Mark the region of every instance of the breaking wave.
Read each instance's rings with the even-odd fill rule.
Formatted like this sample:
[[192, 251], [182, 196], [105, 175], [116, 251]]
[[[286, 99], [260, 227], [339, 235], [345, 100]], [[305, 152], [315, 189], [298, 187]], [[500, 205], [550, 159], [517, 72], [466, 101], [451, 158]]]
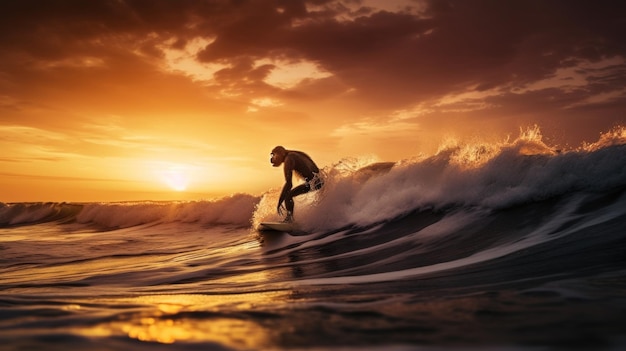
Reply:
[[[620, 127], [601, 135], [597, 143], [585, 144], [579, 148], [566, 151], [559, 150], [544, 143], [539, 128], [535, 126], [521, 132], [518, 138], [497, 143], [480, 143], [464, 144], [456, 142], [442, 146], [434, 156], [415, 158], [394, 163], [379, 162], [369, 159], [347, 159], [324, 169], [326, 183], [322, 190], [296, 198], [295, 219], [308, 230], [328, 230], [351, 224], [361, 226], [388, 221], [414, 211], [427, 209], [438, 210], [453, 207], [481, 208], [487, 210], [496, 210], [547, 199], [574, 192], [602, 192], [626, 186], [626, 128]], [[276, 220], [275, 209], [279, 188], [264, 194], [255, 213], [254, 224], [267, 219]]]

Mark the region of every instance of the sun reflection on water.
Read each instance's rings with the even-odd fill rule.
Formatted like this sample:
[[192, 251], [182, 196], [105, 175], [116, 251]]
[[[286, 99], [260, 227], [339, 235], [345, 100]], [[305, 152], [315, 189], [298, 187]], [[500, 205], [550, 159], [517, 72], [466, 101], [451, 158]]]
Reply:
[[231, 347], [247, 349], [261, 347], [269, 344], [268, 331], [255, 322], [230, 318], [221, 318], [205, 320], [189, 319], [175, 319], [145, 317], [138, 320], [132, 320], [122, 325], [122, 331], [131, 338], [142, 341], [169, 344], [177, 342], [214, 342]]
[[237, 349], [256, 349], [270, 346], [277, 331], [264, 324], [262, 319], [245, 312], [254, 311], [262, 311], [271, 308], [280, 307], [281, 301], [286, 301], [289, 295], [288, 291], [273, 291], [271, 292], [225, 295], [180, 294], [172, 295], [149, 295], [117, 299], [98, 299], [98, 303], [104, 303], [109, 306], [146, 306], [138, 310], [132, 308], [133, 312], [121, 313], [116, 320], [77, 331], [82, 335], [94, 337], [106, 337], [116, 335], [124, 335], [130, 338], [146, 342], [155, 342], [165, 344], [180, 342], [210, 342]]

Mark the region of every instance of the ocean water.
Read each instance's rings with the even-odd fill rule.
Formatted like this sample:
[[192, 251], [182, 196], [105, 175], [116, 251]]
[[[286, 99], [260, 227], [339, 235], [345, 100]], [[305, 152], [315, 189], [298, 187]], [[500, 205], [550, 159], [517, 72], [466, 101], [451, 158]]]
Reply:
[[603, 135], [596, 143], [561, 152], [543, 144], [537, 130], [529, 130], [516, 139], [496, 144], [450, 144], [433, 156], [378, 164], [365, 158], [346, 159], [325, 168], [326, 186], [320, 191], [296, 199], [296, 217], [302, 232], [294, 236], [283, 233], [259, 233], [254, 229], [261, 220], [277, 220], [275, 211], [278, 188], [261, 195], [239, 194], [213, 200], [191, 202], [85, 203], [13, 203], [0, 205], [0, 350], [350, 350], [354, 349], [387, 350], [491, 349], [495, 350], [598, 349], [626, 349], [626, 132], [619, 128]]

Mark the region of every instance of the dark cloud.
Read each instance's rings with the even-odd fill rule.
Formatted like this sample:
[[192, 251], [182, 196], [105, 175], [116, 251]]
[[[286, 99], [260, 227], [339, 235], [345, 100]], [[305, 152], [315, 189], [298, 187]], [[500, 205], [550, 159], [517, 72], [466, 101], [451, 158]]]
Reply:
[[[509, 79], [512, 73], [521, 82], [543, 76], [567, 59], [601, 60], [604, 56], [625, 55], [626, 23], [620, 1], [502, 1], [492, 0], [428, 2], [422, 15], [370, 11], [350, 21], [339, 20], [339, 11], [307, 11], [304, 1], [162, 1], [130, 0], [90, 1], [72, 0], [26, 1], [5, 1], [0, 4], [0, 39], [6, 51], [21, 49], [39, 58], [57, 58], [92, 50], [98, 53], [97, 43], [119, 41], [123, 46], [152, 33], [162, 40], [172, 37], [179, 38], [178, 47], [192, 36], [201, 35], [217, 39], [198, 55], [204, 62], [226, 60], [240, 56], [265, 57], [275, 54], [301, 56], [321, 63], [327, 69], [361, 85], [376, 82], [386, 76], [390, 82], [415, 78], [413, 86], [422, 90], [424, 85], [441, 85], [442, 89], [452, 84], [485, 79], [485, 74], [497, 83]], [[363, 68], [378, 73], [370, 82], [362, 73]]]
[[[353, 91], [349, 98], [360, 102], [364, 109], [395, 110], [462, 92], [500, 89], [502, 96], [490, 98], [500, 106], [548, 106], [550, 111], [583, 108], [580, 102], [589, 96], [613, 93], [625, 84], [624, 59], [626, 55], [626, 11], [621, 1], [524, 0], [516, 1], [486, 0], [437, 0], [408, 3], [406, 10], [393, 12], [357, 5], [359, 1], [285, 0], [205, 0], [105, 0], [95, 1], [73, 0], [21, 1], [0, 1], [0, 94], [14, 97], [19, 90], [26, 96], [30, 85], [58, 89], [66, 78], [65, 86], [91, 84], [78, 82], [88, 74], [105, 82], [118, 75], [120, 84], [139, 89], [136, 79], [154, 82], [153, 74], [162, 74], [158, 62], [163, 56], [164, 45], [181, 50], [194, 38], [202, 37], [212, 41], [196, 55], [200, 62], [222, 64], [228, 66], [215, 74], [215, 82], [205, 89], [214, 94], [226, 90], [255, 97], [265, 94], [285, 98], [327, 98], [329, 92]], [[255, 61], [268, 58], [294, 61], [303, 60], [314, 62], [332, 74], [332, 78], [287, 89], [270, 86], [264, 81], [275, 67], [270, 64], [258, 66]], [[559, 69], [579, 67], [582, 63], [599, 62], [615, 57], [622, 58], [621, 67], [612, 67], [610, 72], [600, 75], [588, 73], [588, 82], [574, 92], [552, 87], [547, 91], [514, 92], [530, 84], [553, 77]], [[613, 98], [604, 100], [614, 114], [624, 111], [625, 97], [616, 93]], [[41, 70], [51, 65], [64, 66], [64, 78]], [[85, 64], [90, 58], [102, 63], [96, 68]]]

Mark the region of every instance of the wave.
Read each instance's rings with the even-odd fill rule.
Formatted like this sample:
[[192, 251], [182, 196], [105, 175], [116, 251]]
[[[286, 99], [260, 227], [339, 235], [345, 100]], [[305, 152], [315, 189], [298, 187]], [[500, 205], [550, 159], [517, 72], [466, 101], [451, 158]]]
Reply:
[[0, 226], [13, 226], [25, 224], [32, 224], [57, 221], [69, 220], [82, 210], [82, 205], [78, 204], [58, 203], [47, 202], [49, 203], [24, 203], [8, 204], [0, 203]]
[[87, 203], [83, 204], [67, 203], [29, 203], [1, 204], [0, 209], [0, 225], [5, 227], [49, 222], [76, 223], [95, 226], [104, 229], [112, 229], [123, 228], [152, 223], [159, 224], [172, 222], [195, 223], [202, 225], [225, 224], [241, 226], [248, 226], [253, 212], [260, 198], [247, 194], [237, 194], [212, 201], [182, 202], [132, 202], [110, 203]]
[[[348, 225], [364, 226], [391, 220], [418, 210], [441, 210], [452, 207], [477, 208], [488, 210], [497, 210], [548, 199], [574, 192], [603, 192], [626, 187], [626, 128], [620, 127], [603, 134], [597, 142], [566, 151], [544, 144], [539, 128], [535, 126], [521, 132], [518, 138], [497, 143], [447, 143], [435, 155], [428, 157], [418, 157], [393, 163], [385, 162], [375, 162], [371, 159], [347, 159], [324, 169], [326, 180], [324, 189], [296, 198], [295, 218], [307, 231], [330, 230]], [[275, 189], [262, 196], [252, 223], [278, 219], [274, 213], [280, 190]]]
[[[577, 192], [608, 192], [626, 187], [626, 128], [618, 127], [601, 135], [598, 141], [565, 151], [546, 145], [537, 126], [521, 132], [517, 138], [496, 143], [472, 143], [448, 142], [430, 157], [422, 156], [396, 162], [378, 162], [373, 158], [347, 158], [323, 169], [326, 184], [322, 189], [296, 198], [295, 218], [305, 231], [327, 231], [350, 226], [363, 226], [390, 221], [416, 211], [438, 211], [451, 208], [471, 208], [492, 211], [553, 198]], [[123, 228], [152, 223], [157, 224], [176, 222], [204, 225], [225, 224], [256, 227], [260, 221], [280, 220], [275, 211], [280, 188], [274, 188], [261, 195], [238, 194], [210, 201], [172, 202], [74, 203], [30, 203], [0, 204], [0, 226], [5, 227], [50, 222], [86, 224], [105, 229]]]

